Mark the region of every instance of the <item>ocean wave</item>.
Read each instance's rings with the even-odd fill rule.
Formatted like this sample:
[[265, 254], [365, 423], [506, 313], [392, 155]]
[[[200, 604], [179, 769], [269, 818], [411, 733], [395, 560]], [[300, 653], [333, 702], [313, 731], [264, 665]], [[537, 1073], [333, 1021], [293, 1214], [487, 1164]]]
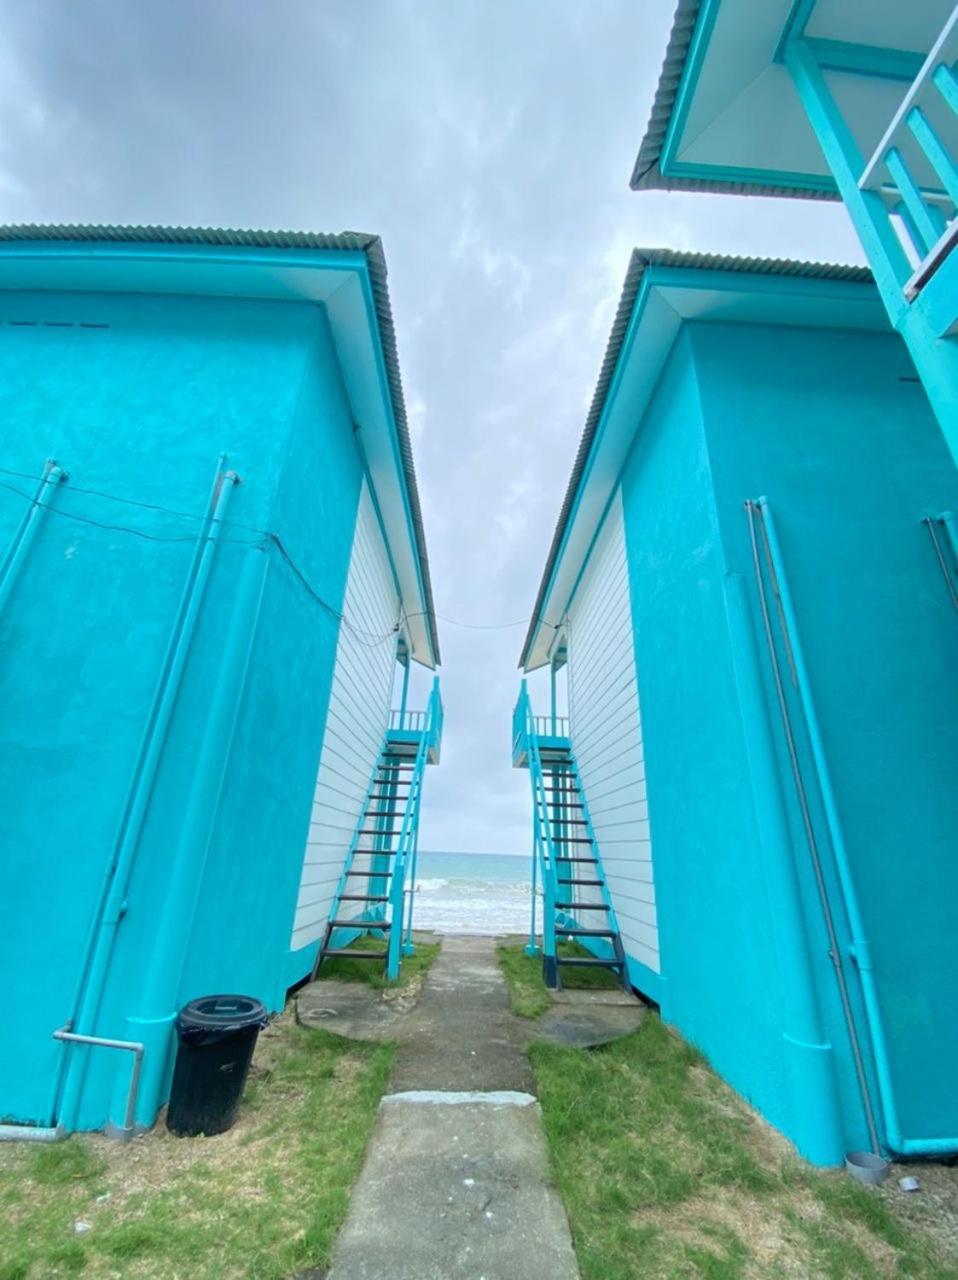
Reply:
[[468, 896], [483, 895], [489, 897], [528, 897], [531, 891], [531, 883], [509, 883], [478, 879], [454, 878], [449, 879], [424, 877], [416, 881], [416, 892], [456, 894], [458, 896]]
[[416, 881], [416, 888], [417, 892], [427, 892], [440, 890], [448, 886], [452, 882], [443, 878], [423, 878]]

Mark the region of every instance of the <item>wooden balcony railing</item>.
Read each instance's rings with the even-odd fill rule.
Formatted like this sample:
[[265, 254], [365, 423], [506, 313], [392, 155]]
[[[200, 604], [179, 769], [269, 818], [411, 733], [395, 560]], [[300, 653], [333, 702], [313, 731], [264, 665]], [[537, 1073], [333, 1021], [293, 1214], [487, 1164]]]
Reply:
[[958, 242], [958, 167], [954, 158], [958, 152], [958, 78], [954, 70], [958, 57], [958, 11], [956, 7], [860, 177], [859, 188], [880, 195], [914, 270], [904, 286], [905, 297], [913, 300]]

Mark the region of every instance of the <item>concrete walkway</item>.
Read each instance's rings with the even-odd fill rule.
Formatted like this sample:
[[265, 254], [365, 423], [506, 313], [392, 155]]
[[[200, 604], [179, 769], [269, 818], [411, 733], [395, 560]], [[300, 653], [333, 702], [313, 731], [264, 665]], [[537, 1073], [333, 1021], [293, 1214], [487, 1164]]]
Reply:
[[329, 1280], [577, 1280], [578, 1272], [563, 1206], [549, 1179], [547, 1152], [526, 1053], [527, 1027], [511, 1014], [507, 989], [497, 964], [494, 939], [449, 937], [425, 982], [410, 1030], [399, 1044], [391, 1081], [338, 1244]]

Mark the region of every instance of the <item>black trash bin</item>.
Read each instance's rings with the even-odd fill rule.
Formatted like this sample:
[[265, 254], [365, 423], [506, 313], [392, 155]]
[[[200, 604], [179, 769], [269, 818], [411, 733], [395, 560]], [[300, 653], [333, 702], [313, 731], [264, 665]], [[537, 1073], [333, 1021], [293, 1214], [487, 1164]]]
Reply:
[[195, 999], [184, 1007], [177, 1019], [179, 1042], [166, 1121], [168, 1129], [177, 1136], [214, 1135], [228, 1130], [234, 1122], [259, 1031], [268, 1022], [268, 1013], [261, 1001], [241, 995], [218, 995]]

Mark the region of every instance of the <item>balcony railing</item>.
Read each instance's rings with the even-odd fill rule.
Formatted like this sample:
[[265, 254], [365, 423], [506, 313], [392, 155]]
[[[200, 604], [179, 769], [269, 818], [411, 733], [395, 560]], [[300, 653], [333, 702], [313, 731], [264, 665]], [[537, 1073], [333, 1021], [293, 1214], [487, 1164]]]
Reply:
[[390, 713], [389, 729], [393, 730], [421, 732], [426, 728], [427, 718], [427, 712], [406, 709], [400, 710], [393, 709]]
[[413, 743], [424, 737], [427, 741], [429, 763], [439, 763], [444, 715], [438, 676], [433, 682], [426, 710], [395, 709], [390, 712], [387, 736], [395, 741]]
[[958, 242], [958, 168], [953, 157], [958, 150], [958, 80], [954, 68], [958, 58], [958, 10], [957, 6], [910, 88], [859, 180], [860, 189], [880, 194], [914, 271], [903, 287], [907, 299], [914, 298]]
[[564, 716], [547, 716], [535, 715], [533, 719], [535, 733], [540, 737], [556, 737], [569, 738], [569, 718]]

